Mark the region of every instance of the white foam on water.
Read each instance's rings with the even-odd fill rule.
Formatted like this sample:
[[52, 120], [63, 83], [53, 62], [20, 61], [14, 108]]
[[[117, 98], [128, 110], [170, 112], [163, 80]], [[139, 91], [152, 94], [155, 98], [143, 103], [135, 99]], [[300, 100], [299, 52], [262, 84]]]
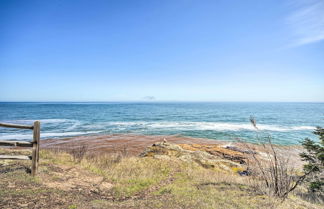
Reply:
[[[81, 121], [77, 120], [69, 119], [41, 119], [37, 121], [40, 121], [41, 125], [41, 127], [47, 127], [48, 125], [55, 126], [53, 127], [57, 126], [57, 129], [67, 131], [71, 131], [76, 129], [81, 125]], [[5, 123], [20, 124], [27, 124], [32, 125], [35, 120], [9, 120], [5, 121], [0, 121]]]
[[121, 122], [117, 121], [119, 122], [100, 122], [84, 125], [82, 125], [82, 128], [87, 129], [93, 129], [98, 130], [109, 129], [119, 127], [117, 128], [127, 129], [127, 127], [132, 127], [139, 126], [146, 127], [149, 122], [142, 121], [132, 122]]
[[[112, 122], [106, 123], [106, 125], [113, 126], [117, 126], [124, 129], [127, 127], [138, 127], [150, 129], [161, 129], [184, 130], [203, 130], [224, 131], [236, 131], [247, 130], [252, 131], [257, 130], [249, 123], [234, 123], [212, 122], [185, 122], [187, 121], [179, 122], [172, 122], [168, 121], [162, 122], [153, 122], [140, 121], [136, 122]], [[290, 131], [313, 130], [316, 128], [312, 126], [281, 126], [273, 125], [259, 124], [257, 126], [259, 130], [268, 131], [285, 132]], [[102, 123], [101, 126], [105, 126]]]
[[307, 126], [295, 126], [290, 128], [293, 130], [315, 130], [316, 128], [317, 127]]
[[[61, 127], [62, 132], [41, 132], [41, 138], [60, 137], [83, 135], [90, 134], [99, 133], [105, 131], [117, 131], [121, 132], [129, 130], [135, 130], [142, 131], [140, 130], [162, 131], [160, 130], [167, 131], [220, 131], [255, 131], [256, 129], [249, 123], [235, 123], [213, 122], [205, 122], [183, 121], [161, 121], [157, 122], [139, 121], [132, 121], [126, 122], [122, 121], [110, 122], [102, 122], [94, 123], [87, 125], [83, 125], [80, 121], [76, 120], [62, 119], [46, 119], [40, 121], [43, 123], [65, 123], [65, 126], [69, 125], [67, 128]], [[258, 124], [257, 126], [260, 131], [287, 132], [311, 130], [315, 130], [316, 127], [310, 126], [285, 126], [262, 124]], [[19, 140], [32, 139], [32, 134], [22, 133], [0, 133], [0, 140], [4, 140], [13, 139]], [[89, 130], [87, 131], [76, 131], [80, 126], [84, 130]], [[31, 120], [19, 120], [22, 121], [33, 121]]]
[[[71, 125], [63, 130], [67, 131], [71, 131], [81, 127], [85, 129], [103, 130], [112, 129], [119, 129], [124, 130], [128, 128], [134, 128], [157, 129], [161, 129], [184, 130], [203, 130], [226, 131], [238, 131], [247, 130], [252, 131], [257, 130], [249, 123], [235, 123], [213, 122], [205, 122], [171, 121], [156, 122], [140, 121], [126, 121], [106, 122], [102, 122], [94, 123], [87, 125], [82, 125], [81, 121], [69, 119], [41, 119], [40, 122], [45, 124], [50, 123], [63, 123]], [[283, 126], [262, 124], [257, 124], [258, 130], [269, 131], [283, 132], [292, 131], [315, 130], [316, 127], [310, 126]], [[35, 120], [17, 120], [13, 121], [8, 121], [14, 123], [31, 123]]]
[[79, 121], [74, 121], [72, 126], [69, 127], [64, 130], [69, 131], [70, 131], [75, 129], [81, 125], [81, 122]]
[[[90, 134], [99, 133], [102, 131], [87, 131], [85, 132], [69, 132], [55, 133], [51, 132], [47, 133], [42, 133], [41, 131], [41, 139], [44, 138], [57, 137], [74, 136]], [[32, 138], [32, 134], [3, 134], [5, 135], [0, 135], [0, 140], [29, 140], [27, 139], [31, 140]]]

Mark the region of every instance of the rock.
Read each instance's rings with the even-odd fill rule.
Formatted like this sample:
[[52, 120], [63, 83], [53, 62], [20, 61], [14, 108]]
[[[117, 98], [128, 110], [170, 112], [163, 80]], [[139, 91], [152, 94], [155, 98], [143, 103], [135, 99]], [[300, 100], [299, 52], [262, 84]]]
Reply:
[[[207, 168], [219, 170], [232, 172], [236, 170], [244, 170], [244, 166], [236, 161], [243, 159], [242, 153], [237, 154], [236, 152], [232, 151], [219, 147], [215, 145], [206, 145], [174, 144], [163, 141], [154, 144], [146, 148], [143, 153], [140, 154], [141, 157], [153, 157], [159, 159], [167, 159], [176, 158], [183, 161], [188, 162], [196, 163], [202, 167]], [[228, 159], [235, 159], [231, 160]]]
[[149, 147], [145, 149], [143, 153], [140, 154], [141, 157], [152, 157], [156, 155], [162, 155], [175, 156], [179, 154], [184, 151], [181, 147], [175, 144], [164, 142], [158, 142], [160, 143], [156, 143]]
[[154, 155], [154, 158], [159, 159], [165, 160], [169, 160], [172, 158], [170, 156], [166, 155]]
[[221, 147], [217, 145], [208, 145], [190, 144], [179, 144], [181, 147], [187, 150], [193, 150], [191, 151], [199, 150], [204, 151], [212, 155], [222, 158], [237, 162], [241, 164], [245, 164], [245, 158], [243, 154], [243, 153], [236, 151], [226, 149]]
[[113, 184], [107, 182], [103, 182], [99, 185], [99, 189], [102, 190], [108, 190], [112, 188], [113, 186]]

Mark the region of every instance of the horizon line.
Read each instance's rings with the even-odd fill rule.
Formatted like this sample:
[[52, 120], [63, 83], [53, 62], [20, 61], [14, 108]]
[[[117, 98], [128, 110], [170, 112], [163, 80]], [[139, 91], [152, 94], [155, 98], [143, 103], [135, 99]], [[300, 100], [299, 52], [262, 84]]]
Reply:
[[203, 100], [199, 101], [195, 100], [123, 100], [117, 101], [119, 100], [103, 101], [59, 101], [61, 100], [55, 101], [25, 101], [22, 100], [18, 101], [0, 101], [0, 103], [137, 103], [135, 102], [142, 103], [183, 103], [187, 102], [198, 103], [222, 103], [220, 102], [229, 103], [236, 103], [240, 102], [245, 103], [324, 103], [324, 101], [240, 101], [212, 100]]

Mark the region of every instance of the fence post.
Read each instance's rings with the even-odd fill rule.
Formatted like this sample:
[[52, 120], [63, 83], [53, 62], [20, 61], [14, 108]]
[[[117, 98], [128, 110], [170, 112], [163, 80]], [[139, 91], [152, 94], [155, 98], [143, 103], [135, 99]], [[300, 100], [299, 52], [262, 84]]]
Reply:
[[33, 142], [32, 153], [32, 167], [31, 172], [32, 176], [36, 176], [35, 175], [38, 169], [39, 155], [40, 137], [40, 123], [39, 121], [35, 121], [34, 123], [33, 130], [33, 139], [32, 144]]

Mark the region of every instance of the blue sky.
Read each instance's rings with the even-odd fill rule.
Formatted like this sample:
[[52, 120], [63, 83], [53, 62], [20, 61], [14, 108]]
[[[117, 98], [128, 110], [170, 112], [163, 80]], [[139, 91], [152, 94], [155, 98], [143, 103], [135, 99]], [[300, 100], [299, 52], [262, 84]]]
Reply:
[[98, 0], [78, 1], [68, 0], [32, 1], [0, 0], [0, 101], [183, 101], [324, 101], [324, 2], [320, 0], [262, 0], [231, 1], [225, 0], [174, 0], [102, 1]]

